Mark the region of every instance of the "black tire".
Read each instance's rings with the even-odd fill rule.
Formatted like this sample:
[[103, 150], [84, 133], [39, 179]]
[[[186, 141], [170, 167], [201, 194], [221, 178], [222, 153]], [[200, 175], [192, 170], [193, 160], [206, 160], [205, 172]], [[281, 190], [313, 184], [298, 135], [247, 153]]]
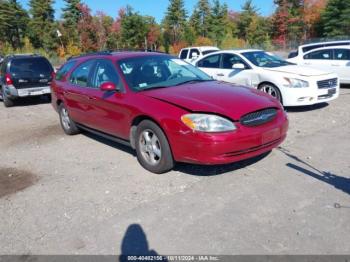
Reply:
[[[260, 85], [258, 89], [263, 92], [267, 93], [275, 98], [282, 104], [283, 104], [283, 101], [281, 93], [278, 87], [271, 83], [264, 83]], [[266, 90], [272, 90], [271, 93]]]
[[[166, 137], [164, 133], [160, 127], [152, 121], [148, 120], [143, 120], [138, 126], [136, 132], [136, 148], [137, 158], [139, 162], [144, 168], [153, 173], [160, 174], [164, 173], [172, 169], [175, 165], [172, 154], [170, 146]], [[145, 137], [146, 135], [152, 141], [147, 145]]]
[[6, 94], [2, 88], [2, 96], [3, 102], [5, 107], [13, 107], [15, 104], [15, 102], [6, 96]]
[[59, 111], [58, 109], [61, 126], [64, 131], [67, 135], [75, 135], [81, 132], [75, 123], [69, 116], [68, 111], [63, 103], [62, 102], [59, 106]]

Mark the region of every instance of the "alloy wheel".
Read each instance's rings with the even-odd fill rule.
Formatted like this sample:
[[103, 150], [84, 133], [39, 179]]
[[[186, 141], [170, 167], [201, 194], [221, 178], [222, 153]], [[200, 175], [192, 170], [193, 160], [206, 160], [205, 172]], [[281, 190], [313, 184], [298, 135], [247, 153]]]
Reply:
[[161, 145], [159, 139], [155, 133], [152, 130], [148, 129], [142, 132], [140, 136], [139, 141], [140, 149], [142, 156], [147, 163], [151, 165], [157, 165], [160, 161], [162, 156], [162, 152]]

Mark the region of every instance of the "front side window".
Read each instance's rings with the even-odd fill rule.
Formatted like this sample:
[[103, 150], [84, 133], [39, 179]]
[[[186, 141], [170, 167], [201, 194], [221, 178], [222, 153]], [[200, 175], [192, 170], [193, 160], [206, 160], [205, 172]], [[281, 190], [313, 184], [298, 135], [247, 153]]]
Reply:
[[95, 88], [98, 88], [103, 84], [107, 82], [111, 82], [115, 84], [116, 86], [120, 86], [121, 82], [117, 72], [116, 71], [113, 64], [109, 61], [103, 60], [99, 61], [98, 60], [96, 67], [92, 82], [92, 86]]
[[74, 61], [70, 61], [72, 62], [69, 62], [65, 64], [57, 71], [55, 79], [58, 80], [62, 80], [65, 75], [73, 68], [76, 62]]
[[198, 67], [209, 68], [219, 68], [220, 66], [220, 54], [215, 54], [217, 55], [212, 55], [205, 58], [199, 61], [197, 64]]
[[350, 60], [350, 49], [335, 49], [334, 53], [335, 57], [334, 59], [337, 60]]
[[328, 60], [332, 59], [332, 50], [328, 49], [330, 50], [321, 50], [312, 52], [304, 56], [304, 59], [308, 59], [323, 60]]
[[185, 50], [182, 50], [180, 55], [180, 59], [187, 59], [187, 57], [189, 50], [187, 49], [183, 49]]
[[135, 91], [142, 91], [157, 88], [165, 88], [183, 84], [190, 81], [212, 81], [211, 77], [210, 77], [197, 68], [179, 59], [168, 56], [147, 56], [145, 57], [139, 57], [124, 59], [118, 62], [119, 65], [125, 79], [131, 89]]
[[234, 64], [243, 64], [247, 69], [247, 66], [245, 62], [238, 56], [234, 54], [223, 54], [222, 57], [222, 68], [225, 69], [232, 69]]
[[91, 70], [93, 67], [95, 62], [92, 60], [85, 62], [78, 66], [72, 73], [70, 77], [70, 82], [75, 85], [81, 86], [82, 87], [86, 87], [90, 85], [89, 81], [89, 77]]
[[283, 66], [291, 65], [292, 64], [272, 54], [261, 51], [250, 51], [252, 52], [248, 52], [242, 53], [243, 56], [256, 66], [261, 67], [273, 68]]

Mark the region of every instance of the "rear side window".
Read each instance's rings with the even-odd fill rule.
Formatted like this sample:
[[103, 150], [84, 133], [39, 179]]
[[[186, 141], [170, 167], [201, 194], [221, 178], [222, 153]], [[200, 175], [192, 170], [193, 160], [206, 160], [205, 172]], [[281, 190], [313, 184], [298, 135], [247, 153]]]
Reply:
[[304, 56], [304, 59], [308, 59], [325, 60], [331, 60], [332, 58], [332, 50], [330, 49], [326, 50], [321, 50], [312, 52]]
[[189, 51], [188, 49], [183, 49], [185, 50], [182, 50], [180, 55], [180, 59], [186, 59]]
[[292, 51], [288, 56], [289, 60], [291, 58], [293, 58], [298, 56], [298, 51]]
[[191, 49], [189, 58], [193, 58], [195, 55], [199, 56], [200, 55], [200, 51], [197, 49]]
[[350, 60], [350, 49], [335, 49], [334, 55], [335, 53], [335, 58], [333, 59], [338, 60]]
[[81, 86], [82, 87], [86, 87], [90, 85], [89, 80], [89, 76], [91, 71], [93, 67], [95, 62], [93, 60], [89, 60], [89, 61], [83, 63], [76, 68], [72, 73], [70, 77], [70, 82], [75, 85]]
[[76, 62], [74, 61], [70, 61], [72, 62], [69, 62], [65, 64], [57, 71], [55, 79], [58, 80], [62, 80], [65, 75], [73, 68]]
[[48, 61], [48, 60], [42, 57], [34, 57], [32, 58], [16, 58], [11, 61], [10, 72], [14, 75], [20, 75], [22, 71], [23, 72], [29, 72], [35, 74], [39, 74], [50, 75], [53, 71], [53, 69], [51, 65]]
[[198, 67], [211, 68], [219, 68], [220, 66], [220, 55], [218, 54], [214, 55], [212, 55], [205, 58], [199, 61], [197, 64]]

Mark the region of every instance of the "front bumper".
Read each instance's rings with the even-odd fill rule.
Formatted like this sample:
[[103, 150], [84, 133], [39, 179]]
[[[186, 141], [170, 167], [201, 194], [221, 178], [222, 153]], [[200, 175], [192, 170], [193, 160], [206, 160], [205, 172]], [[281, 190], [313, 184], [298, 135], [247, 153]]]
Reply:
[[282, 92], [283, 102], [283, 106], [305, 106], [312, 105], [320, 103], [327, 102], [334, 100], [339, 97], [339, 79], [336, 87], [328, 88], [318, 88], [317, 81], [313, 81], [309, 82], [310, 86], [306, 88], [290, 88], [284, 87]]
[[25, 97], [32, 96], [38, 96], [48, 94], [52, 93], [51, 92], [50, 86], [39, 87], [27, 88], [17, 89], [12, 85], [8, 85], [4, 87], [4, 91], [9, 98]]
[[171, 141], [172, 150], [176, 161], [183, 162], [208, 165], [217, 164], [226, 164], [235, 162], [257, 156], [272, 150], [282, 143], [286, 138], [288, 127], [288, 120], [285, 112], [280, 111], [276, 119], [269, 123], [255, 127], [247, 127], [237, 124], [237, 131], [217, 134], [212, 134], [189, 131], [185, 132], [183, 131]]

